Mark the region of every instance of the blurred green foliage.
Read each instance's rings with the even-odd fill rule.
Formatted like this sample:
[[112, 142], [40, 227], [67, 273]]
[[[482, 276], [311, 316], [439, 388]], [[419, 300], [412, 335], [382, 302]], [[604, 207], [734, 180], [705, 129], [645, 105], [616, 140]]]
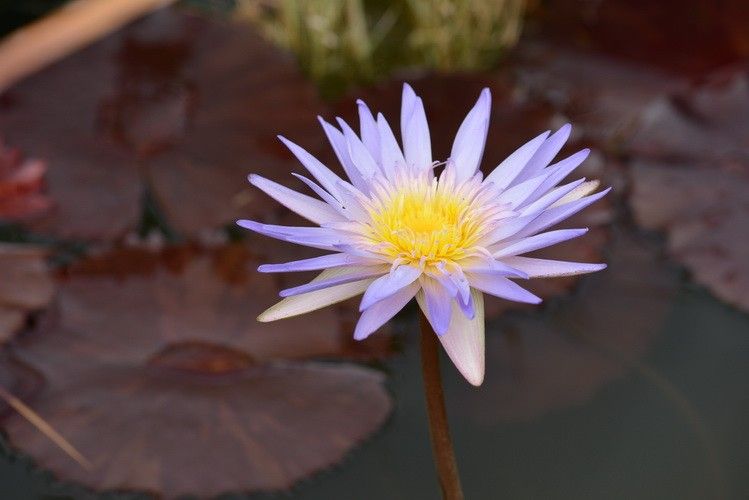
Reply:
[[394, 0], [377, 2], [361, 0], [237, 0], [237, 16], [255, 23], [273, 41], [291, 50], [297, 57], [302, 67], [318, 84], [324, 95], [334, 95], [353, 83], [367, 83], [386, 77], [394, 70], [405, 67], [431, 69], [445, 72], [486, 69], [493, 66], [503, 52], [517, 41], [522, 24], [524, 0]]
[[408, 0], [413, 20], [413, 29], [409, 37], [410, 46], [425, 66], [443, 71], [468, 70], [479, 70], [491, 67], [504, 49], [515, 44], [519, 37], [523, 12], [524, 0]]

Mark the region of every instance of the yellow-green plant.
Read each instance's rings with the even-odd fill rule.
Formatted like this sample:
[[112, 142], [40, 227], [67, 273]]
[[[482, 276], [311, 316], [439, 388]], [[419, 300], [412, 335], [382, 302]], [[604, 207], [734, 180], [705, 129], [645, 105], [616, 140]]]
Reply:
[[407, 0], [412, 14], [412, 29], [409, 39], [410, 45], [419, 61], [427, 66], [444, 71], [484, 69], [492, 66], [503, 50], [515, 44], [520, 34], [525, 0]]
[[294, 52], [305, 71], [321, 84], [331, 79], [346, 81], [373, 79], [374, 71], [373, 53], [392, 27], [396, 17], [393, 10], [388, 8], [376, 23], [369, 23], [362, 0], [239, 0], [239, 16], [255, 21], [270, 39]]

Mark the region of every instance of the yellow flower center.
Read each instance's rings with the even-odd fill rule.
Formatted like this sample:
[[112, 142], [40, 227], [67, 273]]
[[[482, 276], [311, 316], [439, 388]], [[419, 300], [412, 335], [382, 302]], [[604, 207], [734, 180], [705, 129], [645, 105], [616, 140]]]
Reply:
[[368, 239], [382, 253], [392, 258], [417, 266], [429, 266], [444, 262], [454, 262], [466, 257], [470, 249], [475, 246], [481, 224], [480, 211], [474, 210], [471, 196], [461, 189], [450, 189], [440, 185], [436, 180], [411, 179], [393, 190], [381, 191], [373, 201], [369, 210], [370, 216]]

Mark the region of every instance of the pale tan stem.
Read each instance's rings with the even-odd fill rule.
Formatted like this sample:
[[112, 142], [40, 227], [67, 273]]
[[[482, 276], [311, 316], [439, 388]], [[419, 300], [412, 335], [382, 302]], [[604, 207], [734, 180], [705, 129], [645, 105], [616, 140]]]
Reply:
[[20, 80], [33, 73], [121, 27], [143, 15], [174, 2], [176, 0], [74, 0], [45, 17], [12, 33], [0, 42], [0, 94]]
[[86, 470], [91, 470], [93, 465], [71, 444], [51, 426], [38, 414], [19, 399], [0, 386], [0, 398], [4, 400], [7, 404], [33, 425], [43, 434], [69, 456]]

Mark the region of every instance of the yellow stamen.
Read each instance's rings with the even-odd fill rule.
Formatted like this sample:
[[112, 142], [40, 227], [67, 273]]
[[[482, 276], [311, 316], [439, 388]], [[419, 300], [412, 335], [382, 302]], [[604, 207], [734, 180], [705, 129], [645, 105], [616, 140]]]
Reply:
[[379, 252], [403, 263], [420, 266], [432, 266], [440, 263], [453, 262], [465, 258], [476, 243], [482, 224], [481, 210], [474, 209], [472, 192], [462, 189], [456, 189], [425, 178], [405, 179], [392, 189], [380, 190], [369, 208], [371, 218], [366, 236]]

